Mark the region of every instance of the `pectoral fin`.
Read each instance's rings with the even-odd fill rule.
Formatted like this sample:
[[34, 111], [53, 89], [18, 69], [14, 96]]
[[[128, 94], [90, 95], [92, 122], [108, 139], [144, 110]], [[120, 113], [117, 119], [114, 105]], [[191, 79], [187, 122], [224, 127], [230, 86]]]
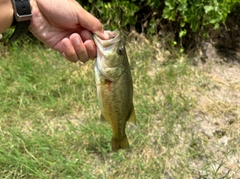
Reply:
[[106, 122], [107, 121], [103, 115], [101, 113], [100, 117], [101, 121], [105, 121]]
[[130, 117], [129, 117], [128, 121], [136, 125], [136, 117], [134, 108], [133, 106], [131, 113]]
[[100, 116], [100, 120], [105, 122], [109, 122], [107, 123], [111, 125], [111, 121], [107, 120], [108, 119], [104, 117], [102, 113]]

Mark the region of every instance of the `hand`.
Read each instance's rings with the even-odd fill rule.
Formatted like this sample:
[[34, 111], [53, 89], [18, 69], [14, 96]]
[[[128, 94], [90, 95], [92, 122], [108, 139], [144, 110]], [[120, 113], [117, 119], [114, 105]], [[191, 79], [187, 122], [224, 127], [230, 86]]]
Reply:
[[104, 32], [102, 25], [99, 20], [85, 10], [79, 5], [77, 1], [73, 0], [30, 0], [31, 4], [33, 17], [32, 16], [31, 24], [29, 29], [35, 37], [45, 44], [53, 49], [58, 51], [70, 61], [74, 62], [81, 61], [85, 63], [90, 58], [96, 57], [96, 47], [93, 41], [92, 37], [92, 33], [98, 35], [101, 39], [106, 39], [109, 37]]

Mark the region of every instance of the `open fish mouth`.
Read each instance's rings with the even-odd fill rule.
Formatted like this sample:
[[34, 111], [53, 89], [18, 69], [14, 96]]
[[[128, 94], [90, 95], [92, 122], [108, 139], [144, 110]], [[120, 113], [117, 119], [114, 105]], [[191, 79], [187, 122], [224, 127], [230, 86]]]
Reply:
[[94, 34], [93, 36], [95, 43], [99, 50], [103, 48], [105, 48], [117, 43], [120, 41], [120, 35], [119, 31], [105, 31], [105, 33], [108, 33], [109, 39], [103, 40]]

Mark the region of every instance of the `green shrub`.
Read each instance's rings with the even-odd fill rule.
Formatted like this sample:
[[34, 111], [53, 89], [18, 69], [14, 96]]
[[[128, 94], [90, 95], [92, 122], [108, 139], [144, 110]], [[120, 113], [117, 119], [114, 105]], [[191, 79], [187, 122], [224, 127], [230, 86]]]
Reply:
[[239, 8], [240, 0], [166, 0], [162, 1], [156, 0], [138, 0], [140, 1], [132, 0], [128, 1], [110, 0], [101, 1], [99, 0], [88, 0], [90, 1], [77, 0], [85, 9], [89, 11], [102, 21], [104, 28], [112, 30], [116, 28], [125, 30], [134, 29], [138, 31], [147, 34], [148, 36], [157, 35], [162, 31], [172, 32], [174, 34], [174, 39], [170, 39], [170, 44], [179, 44], [183, 47], [185, 42], [189, 46], [188, 42], [193, 40], [197, 36], [201, 38], [209, 37], [207, 32], [218, 29], [221, 24], [225, 25], [225, 22], [229, 14], [232, 13], [239, 17]]
[[[182, 30], [188, 23], [192, 31], [195, 32], [201, 27], [211, 27], [218, 28], [220, 24], [225, 22], [227, 16], [235, 6], [240, 0], [165, 0], [162, 2], [158, 0], [142, 0], [138, 1], [134, 0], [127, 1], [111, 0], [105, 1], [95, 0], [85, 1], [77, 0], [81, 5], [96, 16], [101, 19], [101, 21], [109, 26], [109, 27], [114, 28], [118, 27], [119, 28], [125, 27], [128, 25], [134, 25], [142, 21], [149, 21], [148, 24], [151, 31], [151, 27], [156, 23], [156, 17], [165, 19], [169, 21], [175, 21], [179, 24]], [[182, 32], [180, 36], [182, 36], [186, 33]]]
[[101, 19], [101, 21], [105, 24], [105, 28], [113, 30], [113, 29], [120, 28], [120, 29], [125, 27], [128, 25], [135, 25], [136, 21], [137, 20], [135, 15], [134, 15], [138, 10], [139, 12], [139, 8], [134, 0], [130, 1], [122, 1], [114, 0], [110, 1], [90, 0], [88, 2], [79, 0], [81, 1], [78, 1], [84, 8], [92, 13], [96, 16]]
[[208, 27], [212, 26], [215, 29], [217, 29], [221, 23], [224, 23], [228, 14], [230, 12], [233, 5], [237, 0], [234, 2], [231, 0], [207, 0], [209, 1], [201, 0], [165, 0], [165, 7], [163, 13], [163, 18], [173, 21], [177, 21], [180, 25], [182, 31], [180, 32], [180, 36], [184, 36], [186, 33], [186, 29], [184, 29], [185, 25], [189, 24], [192, 31], [194, 32], [198, 31], [200, 27]]

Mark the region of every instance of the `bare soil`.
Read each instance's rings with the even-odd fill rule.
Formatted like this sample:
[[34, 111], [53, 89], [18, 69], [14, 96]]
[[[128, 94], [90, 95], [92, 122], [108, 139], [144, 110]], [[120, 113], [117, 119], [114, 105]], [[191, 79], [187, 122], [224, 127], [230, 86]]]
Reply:
[[[240, 178], [240, 153], [239, 149], [240, 143], [240, 30], [238, 25], [232, 24], [232, 27], [230, 31], [222, 27], [222, 29], [216, 33], [211, 35], [211, 39], [207, 42], [202, 42], [198, 57], [195, 57], [193, 63], [199, 71], [200, 70], [204, 75], [204, 80], [200, 81], [201, 88], [193, 89], [191, 96], [197, 101], [197, 105], [192, 112], [196, 122], [192, 126], [197, 136], [202, 139], [206, 138], [201, 146], [206, 153], [204, 154], [211, 157], [216, 162], [211, 164], [215, 170], [228, 176], [235, 176], [232, 178]], [[200, 159], [198, 158], [192, 165], [198, 168], [204, 167], [206, 158], [204, 157]], [[204, 176], [204, 172], [200, 175]]]

